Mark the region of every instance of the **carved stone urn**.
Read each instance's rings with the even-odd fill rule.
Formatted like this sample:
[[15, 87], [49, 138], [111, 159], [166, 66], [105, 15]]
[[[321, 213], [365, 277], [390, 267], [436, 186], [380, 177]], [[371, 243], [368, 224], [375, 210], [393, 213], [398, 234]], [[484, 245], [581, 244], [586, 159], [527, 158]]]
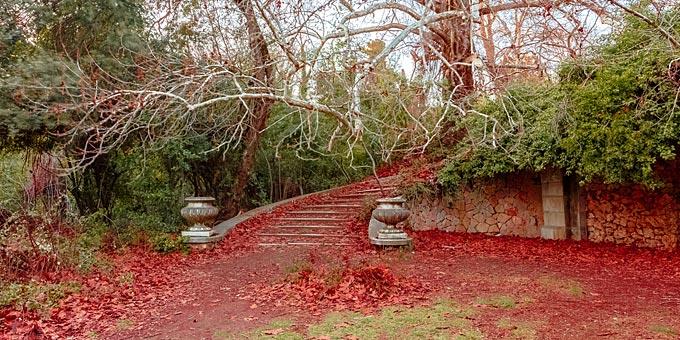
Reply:
[[379, 230], [376, 236], [369, 238], [372, 244], [383, 246], [399, 246], [410, 245], [412, 240], [403, 230], [396, 228], [397, 224], [406, 220], [410, 214], [409, 210], [402, 206], [407, 201], [400, 197], [394, 198], [377, 199], [378, 207], [372, 212], [372, 217], [386, 226]]
[[216, 200], [212, 197], [187, 197], [184, 201], [188, 204], [180, 211], [181, 215], [190, 225], [189, 229], [182, 232], [182, 236], [193, 237], [208, 237], [214, 235], [212, 227], [220, 210], [211, 204]]

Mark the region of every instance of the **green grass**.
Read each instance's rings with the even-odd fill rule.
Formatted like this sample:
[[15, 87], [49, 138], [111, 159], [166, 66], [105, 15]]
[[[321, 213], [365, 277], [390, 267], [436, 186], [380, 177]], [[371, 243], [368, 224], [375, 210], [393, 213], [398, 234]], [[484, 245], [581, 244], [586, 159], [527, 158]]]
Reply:
[[429, 307], [408, 308], [402, 307], [389, 307], [382, 310], [380, 314], [374, 315], [365, 315], [358, 313], [347, 312], [330, 314], [323, 321], [308, 328], [308, 336], [315, 337], [329, 337], [333, 339], [341, 339], [352, 336], [362, 339], [375, 339], [404, 337], [409, 338], [448, 339], [482, 339], [482, 334], [470, 324], [466, 318], [471, 314], [470, 310], [460, 308], [450, 301], [443, 301]]
[[657, 325], [651, 325], [649, 328], [650, 331], [657, 334], [664, 335], [671, 337], [677, 337], [680, 333], [675, 329], [669, 326], [665, 325], [655, 324]]
[[536, 327], [533, 323], [527, 322], [515, 321], [507, 318], [503, 318], [497, 322], [497, 327], [502, 329], [509, 330], [511, 338], [515, 339], [519, 339], [528, 340], [538, 339]]
[[119, 330], [128, 330], [132, 328], [134, 324], [133, 321], [132, 321], [128, 319], [118, 319], [116, 323], [116, 328]]
[[568, 295], [575, 297], [582, 297], [584, 294], [584, 289], [581, 283], [576, 280], [568, 278], [561, 278], [553, 276], [544, 276], [539, 279], [539, 283], [543, 286], [549, 289]]
[[517, 304], [516, 300], [512, 297], [503, 295], [494, 296], [483, 298], [479, 298], [477, 301], [478, 304], [490, 306], [497, 308], [510, 309], [515, 308]]
[[57, 306], [60, 300], [73, 293], [79, 292], [81, 288], [80, 284], [76, 282], [52, 283], [43, 283], [31, 281], [27, 283], [18, 283], [0, 284], [0, 307], [13, 306], [17, 309], [28, 308], [26, 309], [42, 312], [46, 312], [51, 308]]
[[214, 339], [236, 340], [237, 339], [264, 339], [287, 340], [300, 340], [305, 339], [304, 335], [299, 333], [292, 329], [295, 325], [291, 320], [276, 320], [265, 326], [249, 332], [241, 333], [234, 333], [227, 331], [216, 331], [213, 335]]
[[24, 157], [23, 153], [0, 153], [0, 207], [14, 211], [20, 207], [22, 200], [21, 194], [22, 188], [27, 179], [27, 169], [24, 165]]
[[125, 285], [130, 286], [134, 283], [134, 273], [130, 272], [123, 272], [125, 273], [121, 273], [118, 277], [118, 281], [121, 285]]
[[276, 339], [285, 340], [317, 338], [330, 339], [392, 339], [396, 338], [417, 339], [483, 339], [482, 333], [471, 324], [467, 319], [473, 312], [469, 309], [461, 307], [450, 301], [445, 300], [428, 307], [388, 307], [375, 314], [365, 314], [354, 312], [336, 312], [328, 314], [323, 320], [307, 326], [306, 330], [300, 327], [296, 328], [292, 321], [280, 320], [273, 322], [268, 325], [249, 332], [236, 334], [226, 331], [219, 331], [214, 333], [213, 337], [217, 339]]
[[285, 276], [285, 280], [289, 282], [294, 282], [298, 281], [302, 272], [308, 271], [312, 271], [313, 265], [309, 261], [303, 260], [297, 260], [290, 264], [283, 269]]

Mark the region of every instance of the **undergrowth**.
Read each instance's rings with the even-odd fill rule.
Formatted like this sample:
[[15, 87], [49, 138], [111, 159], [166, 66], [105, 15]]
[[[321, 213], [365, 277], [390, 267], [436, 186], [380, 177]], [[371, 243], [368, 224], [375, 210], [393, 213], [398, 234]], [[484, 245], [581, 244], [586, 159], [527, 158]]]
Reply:
[[0, 308], [11, 306], [18, 310], [25, 310], [42, 312], [46, 312], [51, 308], [57, 306], [60, 300], [70, 294], [80, 292], [81, 286], [78, 282], [70, 281], [59, 283], [48, 283], [33, 281], [25, 283], [4, 283], [0, 282]]

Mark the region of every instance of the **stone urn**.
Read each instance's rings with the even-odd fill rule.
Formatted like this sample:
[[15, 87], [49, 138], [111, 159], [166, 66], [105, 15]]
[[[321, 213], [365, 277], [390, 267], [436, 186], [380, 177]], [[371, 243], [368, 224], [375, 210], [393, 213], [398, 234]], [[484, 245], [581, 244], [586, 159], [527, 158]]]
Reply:
[[396, 228], [397, 224], [406, 220], [410, 214], [409, 210], [402, 206], [407, 201], [400, 197], [394, 198], [377, 199], [378, 207], [372, 212], [372, 217], [386, 226], [379, 230], [376, 236], [369, 238], [372, 244], [384, 246], [399, 246], [410, 245], [412, 240], [403, 230]]
[[187, 204], [180, 212], [182, 217], [188, 222], [190, 226], [188, 230], [182, 232], [182, 236], [195, 237], [206, 237], [214, 235], [212, 227], [220, 210], [211, 204], [216, 200], [212, 197], [188, 197], [184, 199]]

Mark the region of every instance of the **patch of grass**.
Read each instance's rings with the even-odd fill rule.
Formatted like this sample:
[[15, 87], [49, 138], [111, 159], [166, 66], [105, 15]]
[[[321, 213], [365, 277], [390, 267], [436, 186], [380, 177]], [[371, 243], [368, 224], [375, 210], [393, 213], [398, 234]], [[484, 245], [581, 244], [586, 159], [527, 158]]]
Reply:
[[313, 268], [312, 264], [306, 260], [296, 260], [296, 261], [284, 268], [285, 280], [289, 282], [295, 282], [299, 280], [302, 273], [307, 272], [311, 272]]
[[122, 331], [131, 329], [134, 324], [131, 320], [127, 319], [118, 319], [116, 323], [116, 327], [117, 329]]
[[227, 331], [216, 331], [212, 337], [216, 339], [268, 339], [293, 340], [315, 338], [342, 339], [392, 339], [397, 338], [420, 339], [483, 339], [482, 333], [472, 325], [467, 319], [474, 311], [459, 306], [448, 300], [442, 300], [431, 306], [410, 308], [396, 306], [383, 309], [378, 315], [367, 315], [355, 312], [337, 312], [328, 314], [324, 319], [317, 323], [308, 326], [306, 332], [300, 331], [292, 321], [286, 320], [276, 320], [265, 326], [248, 332], [234, 333]]
[[22, 190], [27, 177], [27, 169], [24, 162], [25, 155], [22, 153], [10, 153], [2, 152], [0, 155], [0, 207], [12, 211], [19, 209], [22, 203]]
[[180, 252], [187, 253], [189, 252], [189, 248], [185, 241], [183, 237], [170, 233], [160, 233], [151, 237], [149, 241], [154, 251], [161, 253], [165, 253]]
[[649, 330], [654, 333], [671, 337], [677, 337], [680, 333], [675, 329], [669, 326], [665, 325], [656, 324], [654, 325], [649, 326]]
[[544, 276], [539, 279], [539, 283], [543, 286], [549, 289], [568, 295], [575, 297], [582, 297], [584, 294], [584, 289], [581, 283], [574, 279], [568, 278], [561, 278], [554, 276]]
[[506, 309], [515, 308], [517, 304], [516, 300], [512, 297], [503, 295], [493, 296], [485, 298], [479, 298], [477, 301], [478, 304], [490, 306], [497, 308], [502, 308]]
[[13, 306], [17, 309], [21, 309], [24, 307], [30, 310], [41, 312], [45, 312], [58, 305], [59, 301], [69, 295], [80, 291], [81, 285], [77, 282], [51, 283], [43, 283], [32, 281], [27, 283], [20, 283], [0, 284], [0, 307]]
[[300, 340], [305, 339], [304, 335], [299, 333], [292, 329], [295, 325], [291, 320], [275, 320], [265, 326], [249, 332], [239, 333], [234, 333], [227, 331], [215, 331], [212, 338], [216, 339], [234, 340], [239, 339], [265, 339], [288, 340]]
[[131, 286], [134, 282], [134, 273], [130, 272], [125, 272], [121, 274], [120, 274], [118, 278], [118, 282], [122, 285], [124, 285]]
[[407, 338], [449, 339], [482, 339], [482, 333], [473, 327], [466, 319], [472, 312], [459, 307], [450, 301], [442, 301], [430, 307], [407, 308], [403, 307], [389, 307], [382, 310], [380, 314], [374, 315], [366, 315], [354, 312], [331, 313], [319, 324], [309, 326], [307, 336], [312, 337], [329, 337], [333, 339], [343, 339], [349, 337], [355, 337], [360, 339]]
[[497, 327], [503, 329], [510, 331], [510, 337], [514, 339], [520, 339], [529, 340], [538, 339], [537, 331], [532, 323], [528, 322], [520, 322], [514, 321], [510, 319], [505, 318], [498, 321]]

